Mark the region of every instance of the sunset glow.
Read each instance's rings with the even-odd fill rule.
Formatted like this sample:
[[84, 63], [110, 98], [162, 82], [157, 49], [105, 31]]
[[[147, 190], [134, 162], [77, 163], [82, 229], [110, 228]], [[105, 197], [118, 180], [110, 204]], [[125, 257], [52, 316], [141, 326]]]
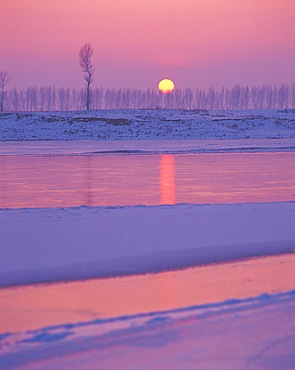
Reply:
[[0, 310], [0, 369], [51, 369], [58, 370], [111, 369], [218, 369], [290, 369], [294, 367], [295, 309], [295, 124], [295, 0], [3, 0], [0, 13]]
[[294, 0], [242, 0], [237, 2], [230, 0], [180, 0], [170, 1], [166, 0], [150, 1], [141, 0], [101, 1], [66, 0], [60, 1], [11, 0], [2, 2], [0, 17], [0, 41], [1, 69], [7, 70], [13, 77], [11, 85], [21, 88], [51, 84], [57, 86], [80, 87], [82, 83], [77, 56], [78, 49], [86, 42], [91, 42], [94, 49], [94, 63], [96, 71], [93, 87], [136, 88], [145, 89], [154, 87], [165, 74], [175, 77], [179, 88], [194, 87], [207, 88], [214, 85], [216, 88], [222, 85], [293, 82], [294, 76], [295, 53], [292, 44], [295, 34], [295, 24], [294, 20], [295, 4]]

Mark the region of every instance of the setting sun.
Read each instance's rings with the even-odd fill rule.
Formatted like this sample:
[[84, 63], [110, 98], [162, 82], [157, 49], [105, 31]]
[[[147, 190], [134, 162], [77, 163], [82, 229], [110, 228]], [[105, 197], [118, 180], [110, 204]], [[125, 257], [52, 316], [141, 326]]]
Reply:
[[160, 91], [165, 94], [171, 93], [174, 89], [174, 84], [172, 80], [168, 79], [164, 79], [159, 82], [158, 87], [159, 91]]

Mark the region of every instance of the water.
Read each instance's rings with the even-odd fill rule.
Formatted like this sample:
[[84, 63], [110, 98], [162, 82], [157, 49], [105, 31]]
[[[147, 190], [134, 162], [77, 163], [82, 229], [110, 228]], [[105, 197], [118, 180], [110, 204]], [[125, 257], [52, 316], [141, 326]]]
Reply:
[[143, 154], [139, 155], [125, 154], [108, 155], [104, 154], [78, 155], [8, 155], [0, 156], [0, 208], [23, 208], [89, 206], [109, 206], [152, 205], [186, 203], [196, 204], [258, 202], [291, 201], [295, 200], [295, 152], [290, 152], [258, 153], [160, 154]]
[[183, 270], [105, 279], [92, 279], [84, 281], [61, 282], [56, 284], [30, 285], [17, 288], [0, 289], [0, 314], [2, 319], [0, 323], [0, 332], [15, 332], [36, 329], [47, 326], [90, 321], [96, 319], [103, 319], [133, 315], [150, 312], [158, 312], [193, 306], [221, 302], [234, 298], [239, 299], [258, 296], [266, 292], [272, 294], [292, 290], [294, 278], [295, 254], [285, 254], [215, 265], [202, 266]]

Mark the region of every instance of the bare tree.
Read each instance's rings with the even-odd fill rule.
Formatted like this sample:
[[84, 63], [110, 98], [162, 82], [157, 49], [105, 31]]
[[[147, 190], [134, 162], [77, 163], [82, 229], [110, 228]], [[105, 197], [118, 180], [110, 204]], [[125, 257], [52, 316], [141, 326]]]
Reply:
[[1, 98], [1, 103], [0, 107], [2, 113], [4, 109], [4, 100], [5, 92], [6, 94], [5, 88], [9, 81], [10, 81], [11, 77], [8, 73], [4, 71], [0, 71], [0, 80]]
[[81, 48], [78, 54], [79, 55], [79, 59], [80, 65], [84, 74], [84, 78], [86, 82], [87, 86], [86, 93], [86, 103], [87, 111], [89, 111], [90, 107], [90, 84], [92, 83], [93, 79], [94, 69], [95, 71], [93, 64], [91, 60], [93, 52], [93, 49], [91, 44], [89, 43], [85, 43]]

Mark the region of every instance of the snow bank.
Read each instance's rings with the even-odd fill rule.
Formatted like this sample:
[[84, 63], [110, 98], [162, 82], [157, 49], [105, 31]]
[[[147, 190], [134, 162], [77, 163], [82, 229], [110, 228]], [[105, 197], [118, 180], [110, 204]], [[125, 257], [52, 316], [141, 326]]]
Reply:
[[123, 110], [111, 111], [105, 110], [88, 112], [24, 113], [7, 113], [0, 115], [0, 140], [101, 140], [176, 139], [230, 139], [253, 138], [295, 138], [295, 109], [288, 110], [259, 110], [237, 111], [205, 111], [195, 110], [191, 111], [171, 110]]
[[134, 274], [176, 269], [197, 265], [220, 262], [249, 257], [275, 254], [293, 251], [295, 246], [295, 231], [294, 226], [295, 202], [283, 203], [244, 204], [224, 205], [190, 205], [138, 207], [83, 207], [63, 209], [34, 209], [0, 210], [1, 259], [0, 276], [0, 286], [6, 286], [43, 282]]
[[294, 357], [295, 291], [272, 295], [267, 295], [241, 300], [232, 300], [209, 305], [191, 307], [170, 311], [149, 313], [112, 319], [48, 327], [17, 334], [5, 333], [0, 338], [1, 351], [0, 358], [0, 366], [2, 370], [15, 369], [81, 369], [122, 370], [122, 363], [127, 370], [146, 369], [160, 370], [165, 369], [173, 369], [177, 370], [186, 368], [217, 369], [294, 369]]

